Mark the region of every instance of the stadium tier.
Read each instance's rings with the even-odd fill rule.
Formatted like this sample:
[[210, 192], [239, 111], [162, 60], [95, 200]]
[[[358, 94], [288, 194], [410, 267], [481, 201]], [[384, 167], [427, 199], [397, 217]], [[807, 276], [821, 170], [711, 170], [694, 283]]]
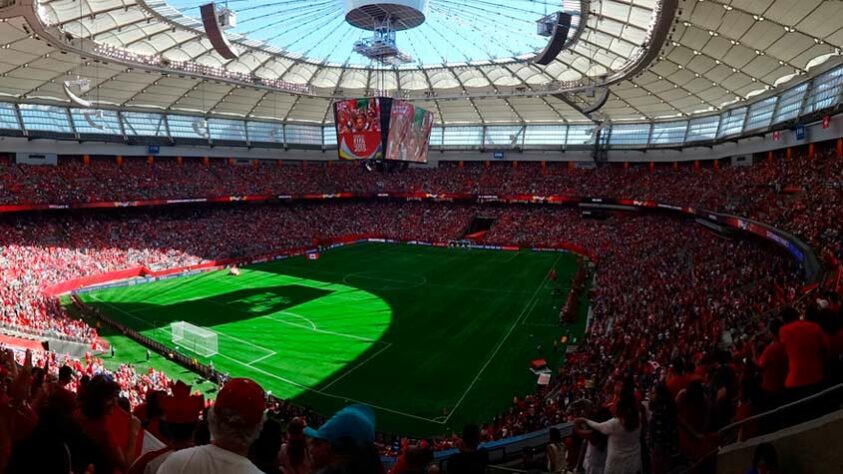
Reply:
[[700, 1], [258, 0], [228, 2], [80, 0], [0, 1], [0, 396], [0, 473], [460, 474], [518, 472], [613, 474], [840, 472], [843, 458], [835, 444], [843, 428], [843, 3], [829, 0]]

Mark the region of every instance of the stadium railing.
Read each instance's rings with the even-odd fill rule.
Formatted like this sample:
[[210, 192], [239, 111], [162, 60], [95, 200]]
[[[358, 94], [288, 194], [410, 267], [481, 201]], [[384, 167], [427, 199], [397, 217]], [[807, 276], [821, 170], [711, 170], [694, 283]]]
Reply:
[[[717, 448], [689, 467], [683, 473], [693, 473], [702, 466], [711, 462], [726, 449], [735, 447], [743, 443], [750, 442], [758, 438], [776, 438], [778, 433], [784, 433], [800, 424], [809, 424], [831, 413], [843, 409], [843, 382], [795, 401], [781, 405], [768, 411], [737, 421], [718, 430], [717, 435], [720, 441]], [[744, 438], [741, 430], [750, 423], [758, 425], [760, 430], [751, 436]]]

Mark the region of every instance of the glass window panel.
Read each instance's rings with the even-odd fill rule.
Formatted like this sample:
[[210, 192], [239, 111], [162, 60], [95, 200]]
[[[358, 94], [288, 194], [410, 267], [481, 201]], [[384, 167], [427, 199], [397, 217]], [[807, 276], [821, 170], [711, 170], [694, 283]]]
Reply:
[[245, 125], [243, 121], [224, 119], [218, 119], [212, 118], [208, 120], [208, 127], [210, 134], [212, 140], [246, 141], [246, 136]]
[[323, 127], [323, 144], [326, 146], [337, 146], [338, 144], [337, 140], [336, 129], [334, 125], [330, 125], [332, 126], [327, 126]]
[[509, 147], [520, 144], [522, 137], [522, 126], [491, 126], [487, 127], [485, 137], [485, 144], [488, 146]]
[[453, 127], [445, 127], [444, 132], [444, 146], [480, 146], [482, 142], [483, 131], [482, 127], [458, 126]]
[[293, 144], [318, 145], [322, 145], [322, 127], [297, 125], [286, 125], [286, 134], [287, 142]]
[[696, 119], [690, 121], [686, 139], [687, 142], [707, 140], [711, 140], [715, 139], [720, 118], [719, 116], [710, 116]]
[[729, 110], [721, 115], [721, 126], [717, 136], [719, 138], [731, 135], [739, 134], [742, 130], [747, 110], [745, 106], [741, 108]]
[[585, 145], [594, 143], [595, 135], [595, 125], [573, 125], [568, 127], [567, 140], [567, 145]]
[[167, 136], [167, 131], [163, 115], [154, 113], [126, 112], [121, 112], [124, 127], [126, 135], [165, 137]]
[[843, 90], [843, 67], [837, 69], [818, 76], [812, 82], [812, 86], [806, 101], [805, 114], [811, 113], [836, 105]]
[[443, 138], [443, 127], [433, 127], [431, 131], [430, 142], [431, 146], [441, 146]]
[[754, 130], [768, 127], [770, 125], [775, 108], [776, 107], [777, 97], [774, 96], [757, 102], [751, 105], [747, 116], [745, 130]]
[[118, 135], [122, 134], [119, 123], [119, 118], [116, 111], [73, 108], [71, 111], [71, 115], [76, 131], [81, 134]]
[[791, 120], [799, 116], [802, 102], [808, 87], [806, 82], [784, 92], [779, 99], [777, 112], [773, 123], [780, 123], [784, 121]]
[[0, 102], [0, 128], [10, 130], [19, 130], [21, 129], [14, 104]]
[[72, 130], [68, 118], [66, 109], [58, 107], [42, 105], [28, 104], [21, 104], [19, 108], [26, 130], [54, 132], [71, 134]]
[[683, 121], [681, 122], [657, 123], [653, 125], [653, 130], [651, 140], [651, 144], [658, 145], [680, 143], [684, 140], [686, 130], [688, 126], [688, 122]]
[[533, 125], [527, 127], [525, 134], [524, 145], [565, 145], [566, 125]]
[[610, 141], [610, 145], [646, 145], [649, 137], [650, 125], [648, 124], [622, 124], [620, 125], [613, 125], [611, 129]]
[[176, 138], [186, 138], [202, 140], [206, 140], [208, 136], [208, 125], [203, 117], [190, 116], [168, 115], [167, 120], [171, 137]]
[[258, 122], [248, 122], [247, 125], [249, 138], [250, 142], [277, 143], [283, 143], [283, 128], [280, 123]]

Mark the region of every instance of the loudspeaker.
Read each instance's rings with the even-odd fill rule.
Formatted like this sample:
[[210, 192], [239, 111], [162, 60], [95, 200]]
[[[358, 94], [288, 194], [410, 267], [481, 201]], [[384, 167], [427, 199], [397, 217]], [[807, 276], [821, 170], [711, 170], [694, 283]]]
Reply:
[[554, 60], [563, 49], [567, 40], [570, 29], [572, 17], [569, 13], [559, 12], [557, 15], [557, 20], [551, 37], [547, 45], [533, 60], [534, 63], [541, 65], [547, 65]]

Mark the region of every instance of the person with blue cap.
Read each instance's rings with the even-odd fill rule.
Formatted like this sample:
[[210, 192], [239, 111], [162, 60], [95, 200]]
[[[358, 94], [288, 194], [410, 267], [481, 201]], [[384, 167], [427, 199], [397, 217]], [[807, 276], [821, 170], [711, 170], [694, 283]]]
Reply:
[[343, 408], [321, 426], [318, 430], [307, 426], [303, 432], [310, 439], [311, 467], [315, 474], [380, 474], [385, 473], [378, 451], [374, 444], [375, 436], [375, 420], [374, 413], [370, 407], [356, 404]]

